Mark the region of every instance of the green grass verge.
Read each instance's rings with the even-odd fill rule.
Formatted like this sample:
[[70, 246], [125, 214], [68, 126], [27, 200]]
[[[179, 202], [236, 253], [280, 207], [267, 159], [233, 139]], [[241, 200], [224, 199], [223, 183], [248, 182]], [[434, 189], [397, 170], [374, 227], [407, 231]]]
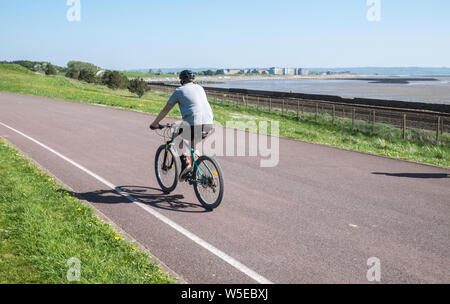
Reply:
[[300, 120], [294, 118], [294, 113], [282, 115], [280, 110], [272, 110], [269, 114], [268, 109], [262, 110], [250, 105], [246, 108], [242, 105], [238, 107], [232, 102], [217, 99], [217, 104], [213, 105], [215, 117], [218, 121], [227, 121], [238, 120], [242, 122], [251, 121], [275, 120], [280, 122], [280, 135], [284, 137], [299, 139], [304, 141], [332, 146], [373, 154], [431, 164], [444, 167], [450, 167], [450, 134], [443, 134], [441, 143], [436, 143], [425, 140], [418, 140], [417, 137], [435, 136], [434, 132], [419, 132], [420, 136], [413, 131], [409, 131], [407, 140], [402, 139], [402, 130], [381, 124], [376, 124], [374, 135], [370, 131], [370, 124], [357, 121], [355, 130], [351, 130], [351, 119], [336, 119], [334, 125], [331, 124], [331, 116], [320, 114], [315, 122], [315, 114], [300, 114]]
[[67, 279], [67, 273], [70, 267], [66, 262], [73, 257], [78, 258], [81, 264], [80, 281], [76, 283], [173, 283], [172, 279], [162, 273], [158, 266], [150, 262], [148, 254], [138, 249], [131, 243], [125, 240], [107, 224], [98, 219], [91, 208], [75, 198], [71, 192], [66, 190], [8, 145], [0, 137], [0, 284], [9, 283], [70, 283]]
[[[420, 162], [446, 167], [450, 167], [450, 142], [448, 134], [444, 136], [443, 142], [439, 143], [428, 142], [414, 139], [404, 140], [393, 135], [399, 130], [385, 126], [377, 126], [377, 128], [382, 129], [386, 136], [373, 135], [368, 132], [350, 130], [344, 126], [346, 122], [334, 125], [323, 123], [325, 116], [321, 115], [317, 123], [306, 113], [300, 121], [279, 115], [277, 112], [269, 113], [250, 107], [246, 109], [242, 107], [238, 108], [222, 101], [218, 101], [212, 104], [216, 122], [225, 125], [226, 121], [265, 120], [280, 120], [280, 136], [370, 153]], [[150, 91], [140, 99], [134, 96], [130, 92], [122, 90], [111, 90], [103, 86], [88, 84], [59, 76], [48, 76], [36, 74], [16, 65], [0, 65], [0, 91], [42, 96], [80, 102], [112, 106], [154, 114], [159, 113], [167, 100], [167, 94]], [[172, 117], [180, 117], [180, 112], [176, 106], [168, 115]]]

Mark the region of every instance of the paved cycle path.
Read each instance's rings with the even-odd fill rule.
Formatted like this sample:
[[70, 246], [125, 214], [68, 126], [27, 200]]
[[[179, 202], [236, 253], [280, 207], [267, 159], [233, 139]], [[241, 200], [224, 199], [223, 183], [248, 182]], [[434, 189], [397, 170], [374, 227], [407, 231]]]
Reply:
[[[198, 202], [191, 187], [183, 183], [169, 196], [159, 190], [153, 169], [154, 153], [163, 141], [147, 128], [153, 117], [147, 114], [31, 96], [0, 93], [0, 135], [89, 202], [147, 248], [170, 268], [191, 283], [253, 283], [257, 282], [290, 283], [367, 283], [368, 259], [375, 256], [381, 262], [381, 281], [385, 283], [450, 283], [450, 170], [380, 157], [287, 139], [280, 139], [280, 160], [277, 167], [261, 169], [259, 157], [217, 157], [225, 174], [225, 196], [221, 206], [213, 212], [206, 212]], [[105, 181], [127, 192], [141, 203], [136, 203], [114, 191]]]

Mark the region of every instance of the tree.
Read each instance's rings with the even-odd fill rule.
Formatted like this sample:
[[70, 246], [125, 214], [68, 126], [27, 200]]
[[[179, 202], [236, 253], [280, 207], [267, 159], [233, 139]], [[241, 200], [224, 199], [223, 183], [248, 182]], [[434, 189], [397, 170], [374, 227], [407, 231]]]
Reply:
[[96, 81], [95, 72], [91, 70], [83, 69], [82, 69], [79, 74], [78, 80], [84, 81], [88, 83], [95, 83]]
[[144, 95], [147, 90], [148, 86], [146, 82], [141, 78], [136, 78], [132, 80], [131, 80], [128, 86], [128, 90], [133, 93], [137, 94], [140, 99], [143, 95]]
[[106, 71], [103, 75], [101, 80], [102, 84], [107, 85], [109, 88], [113, 89], [117, 89], [121, 88], [124, 89], [128, 87], [129, 83], [129, 82], [128, 78], [124, 75], [116, 71]]
[[66, 74], [65, 76], [69, 78], [75, 79], [78, 80], [80, 74], [80, 70], [76, 69], [69, 69], [69, 70]]
[[56, 69], [52, 64], [48, 64], [46, 68], [46, 72], [45, 70], [46, 75], [55, 75], [57, 74], [57, 70]]
[[69, 61], [67, 65], [69, 69], [72, 69], [83, 70], [83, 69], [92, 71], [96, 72], [96, 71], [100, 70], [100, 68], [90, 63], [83, 62], [79, 61]]
[[224, 74], [224, 70], [222, 69], [220, 69], [216, 71], [216, 75], [223, 75]]

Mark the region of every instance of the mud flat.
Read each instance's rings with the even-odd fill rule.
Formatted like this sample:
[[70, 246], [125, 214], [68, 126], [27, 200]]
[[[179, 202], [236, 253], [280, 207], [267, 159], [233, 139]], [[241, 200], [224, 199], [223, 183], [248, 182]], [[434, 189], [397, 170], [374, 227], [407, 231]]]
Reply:
[[207, 86], [219, 88], [241, 89], [284, 92], [291, 93], [315, 94], [339, 96], [345, 98], [367, 98], [421, 103], [442, 104], [450, 105], [450, 77], [410, 78], [404, 77], [400, 78], [386, 77], [361, 77], [355, 78], [354, 75], [350, 78], [339, 78], [297, 79], [276, 79], [244, 81], [229, 81], [225, 83], [219, 83], [203, 84]]
[[[224, 83], [234, 81], [252, 81], [256, 80], [260, 81], [265, 80], [269, 81], [272, 80], [336, 80], [351, 79], [355, 79], [356, 74], [342, 74], [338, 75], [311, 75], [305, 76], [297, 75], [293, 76], [275, 75], [269, 75], [261, 76], [257, 75], [247, 76], [244, 75], [240, 76], [199, 76], [195, 78], [198, 83]], [[162, 82], [167, 83], [171, 83], [178, 82], [178, 79], [174, 77], [168, 77], [166, 78], [144, 78], [145, 81], [152, 83], [158, 83]], [[376, 80], [377, 76], [369, 75], [358, 75], [358, 77], [370, 78], [371, 79]]]

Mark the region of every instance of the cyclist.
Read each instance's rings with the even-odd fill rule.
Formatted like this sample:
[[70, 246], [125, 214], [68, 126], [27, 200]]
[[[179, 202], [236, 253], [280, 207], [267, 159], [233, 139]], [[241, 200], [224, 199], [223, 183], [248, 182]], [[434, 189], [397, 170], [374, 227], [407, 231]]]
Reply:
[[[184, 70], [179, 75], [181, 87], [177, 88], [169, 99], [166, 105], [150, 126], [152, 130], [160, 128], [160, 122], [178, 102], [183, 121], [177, 133], [182, 136], [185, 140], [190, 141], [191, 147], [195, 152], [195, 145], [205, 138], [213, 128], [213, 113], [204, 90], [200, 85], [194, 83], [195, 79], [194, 73], [189, 70]], [[192, 170], [192, 153], [180, 157], [182, 166], [179, 180], [184, 181]]]

